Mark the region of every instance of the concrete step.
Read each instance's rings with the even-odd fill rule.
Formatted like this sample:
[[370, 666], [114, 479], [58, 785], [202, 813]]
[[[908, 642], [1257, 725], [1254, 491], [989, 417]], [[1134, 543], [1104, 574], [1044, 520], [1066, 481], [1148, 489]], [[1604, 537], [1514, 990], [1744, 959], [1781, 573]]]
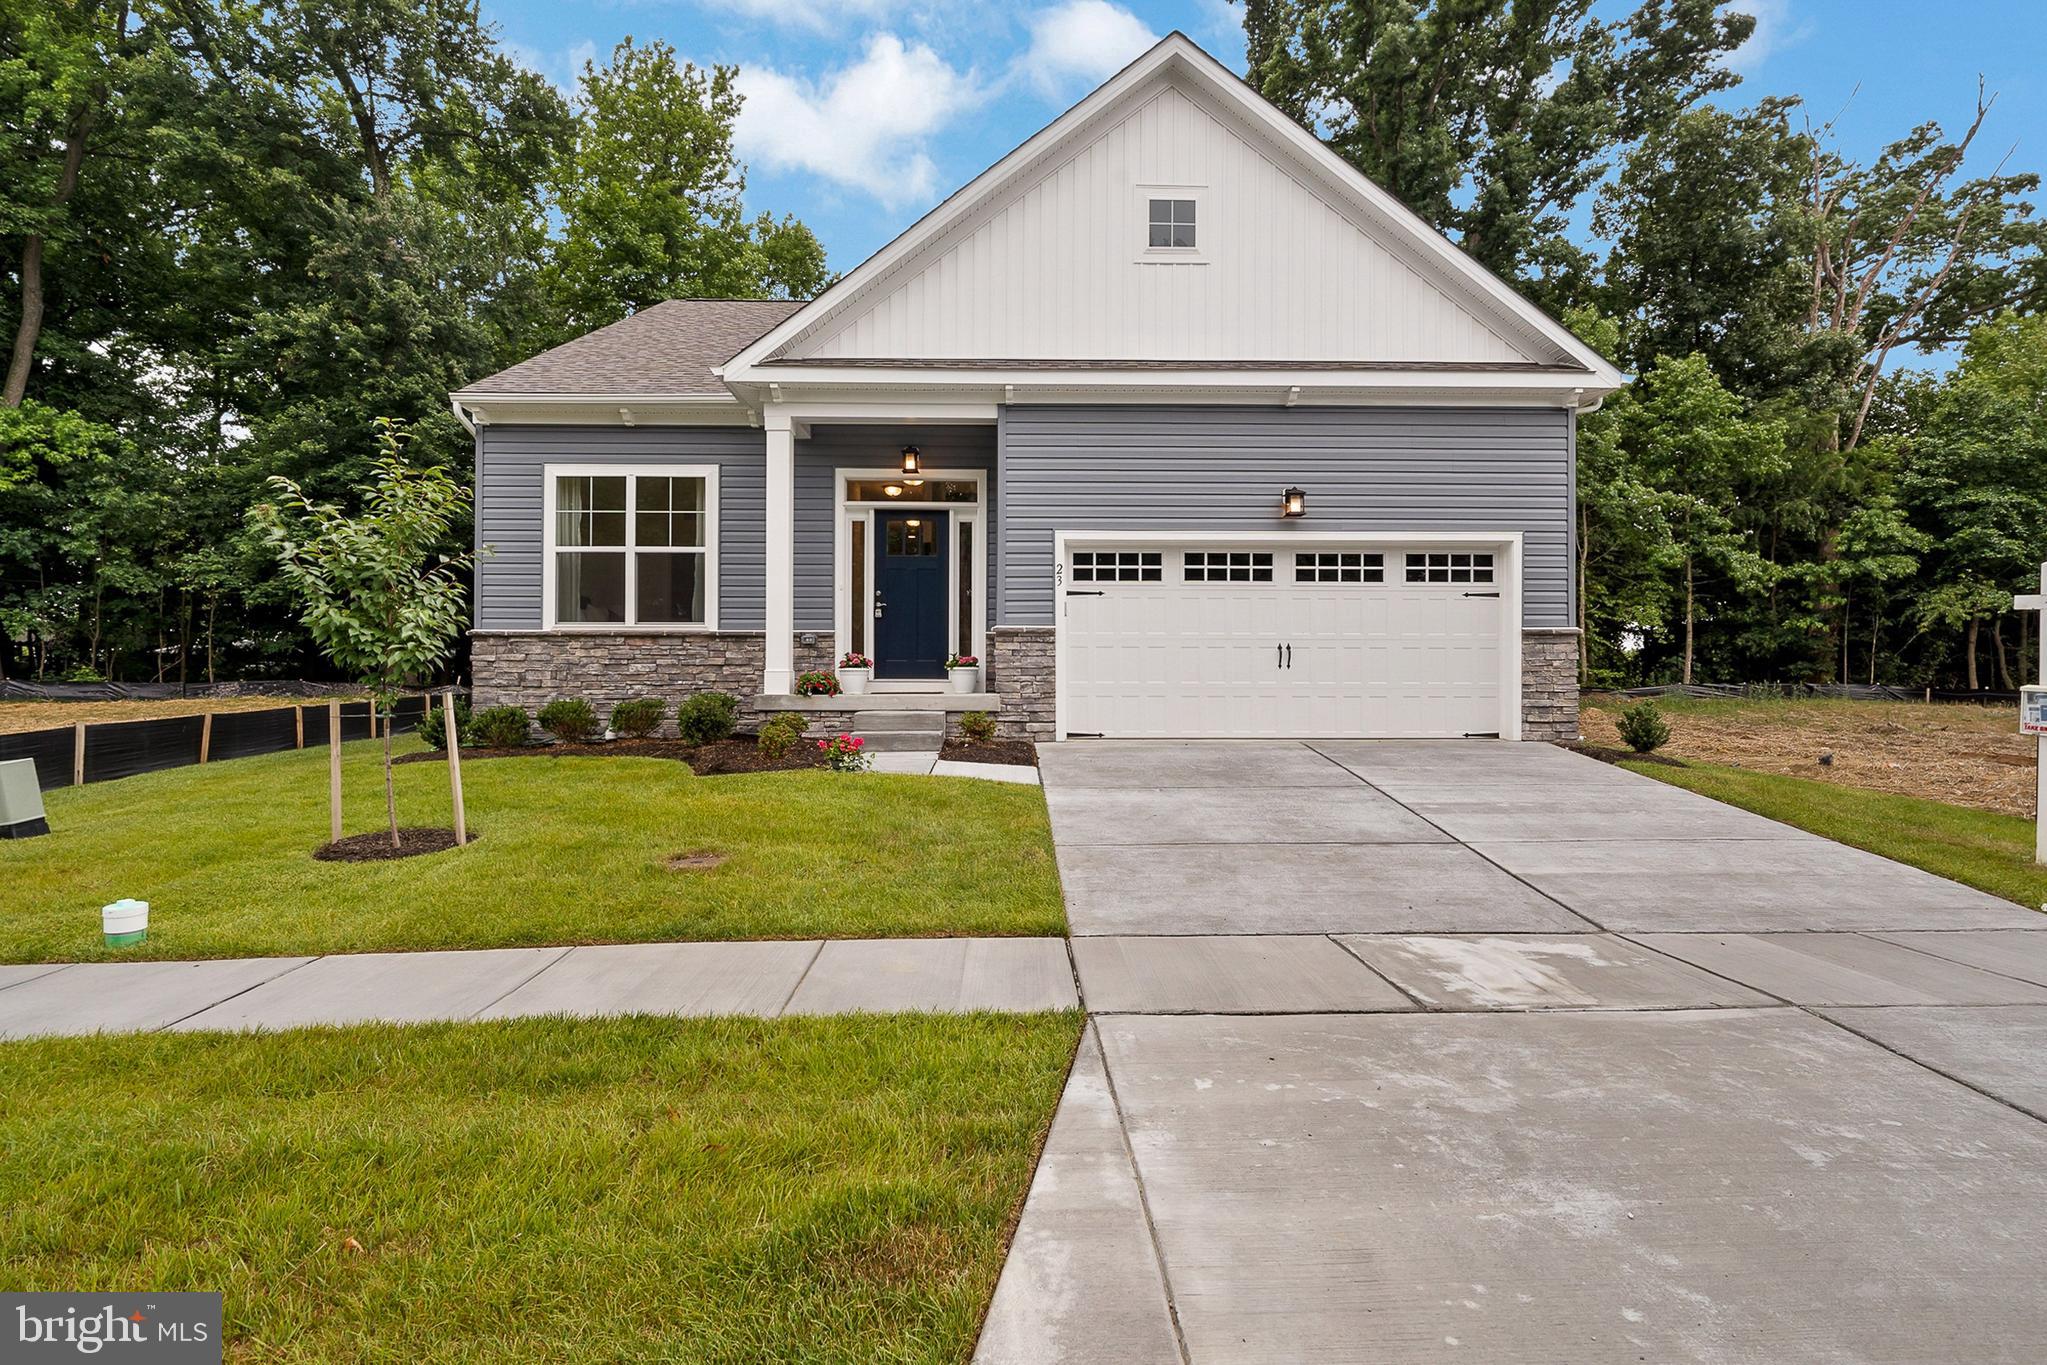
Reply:
[[935, 711], [860, 711], [854, 714], [850, 726], [854, 733], [873, 734], [890, 732], [907, 733], [925, 733], [942, 736], [947, 728], [946, 713]]
[[863, 740], [864, 750], [874, 753], [912, 753], [935, 754], [940, 750], [942, 738], [941, 732], [912, 732], [896, 731], [862, 732], [856, 729], [850, 733]]

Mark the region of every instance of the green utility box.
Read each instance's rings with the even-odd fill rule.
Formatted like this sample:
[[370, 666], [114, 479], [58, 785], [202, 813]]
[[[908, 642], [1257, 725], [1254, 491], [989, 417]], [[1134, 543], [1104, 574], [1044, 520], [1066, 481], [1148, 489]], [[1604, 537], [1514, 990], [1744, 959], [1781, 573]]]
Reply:
[[18, 839], [49, 833], [34, 760], [23, 758], [0, 762], [0, 839]]

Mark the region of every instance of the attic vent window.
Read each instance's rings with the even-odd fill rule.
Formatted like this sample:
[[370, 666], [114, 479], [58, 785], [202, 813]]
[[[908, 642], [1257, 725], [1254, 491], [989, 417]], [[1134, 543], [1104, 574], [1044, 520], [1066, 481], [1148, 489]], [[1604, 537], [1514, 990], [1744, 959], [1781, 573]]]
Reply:
[[1149, 247], [1153, 249], [1194, 249], [1196, 245], [1196, 200], [1187, 199], [1153, 198], [1149, 200]]

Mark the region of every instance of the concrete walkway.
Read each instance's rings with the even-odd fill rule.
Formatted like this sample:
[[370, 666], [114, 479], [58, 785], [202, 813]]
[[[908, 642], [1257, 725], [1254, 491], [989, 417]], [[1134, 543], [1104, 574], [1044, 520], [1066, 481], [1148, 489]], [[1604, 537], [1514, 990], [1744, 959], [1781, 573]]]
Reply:
[[1252, 1362], [1449, 1360], [2032, 1359], [2047, 1336], [2047, 1308], [2032, 1289], [2047, 1186], [2047, 918], [1989, 896], [1549, 746], [1488, 743], [1124, 744], [1049, 745], [1041, 757], [1089, 1027], [978, 1348], [982, 1362]]
[[955, 938], [652, 944], [339, 955], [321, 957], [0, 967], [0, 1038], [105, 1032], [279, 1029], [312, 1025], [487, 1019], [553, 1014], [590, 1017], [629, 1014], [778, 1016], [897, 1011], [1032, 1011], [1076, 1008], [1077, 998], [1065, 941], [1055, 938]]

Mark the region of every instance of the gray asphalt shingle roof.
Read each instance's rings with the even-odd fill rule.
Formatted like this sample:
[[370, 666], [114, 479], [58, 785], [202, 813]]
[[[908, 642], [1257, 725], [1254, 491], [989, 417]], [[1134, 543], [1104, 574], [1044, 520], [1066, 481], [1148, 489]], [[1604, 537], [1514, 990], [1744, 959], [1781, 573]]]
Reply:
[[456, 396], [513, 395], [614, 396], [623, 395], [726, 396], [730, 391], [710, 372], [806, 304], [804, 300], [678, 299], [652, 305], [616, 323], [556, 347], [463, 388]]

